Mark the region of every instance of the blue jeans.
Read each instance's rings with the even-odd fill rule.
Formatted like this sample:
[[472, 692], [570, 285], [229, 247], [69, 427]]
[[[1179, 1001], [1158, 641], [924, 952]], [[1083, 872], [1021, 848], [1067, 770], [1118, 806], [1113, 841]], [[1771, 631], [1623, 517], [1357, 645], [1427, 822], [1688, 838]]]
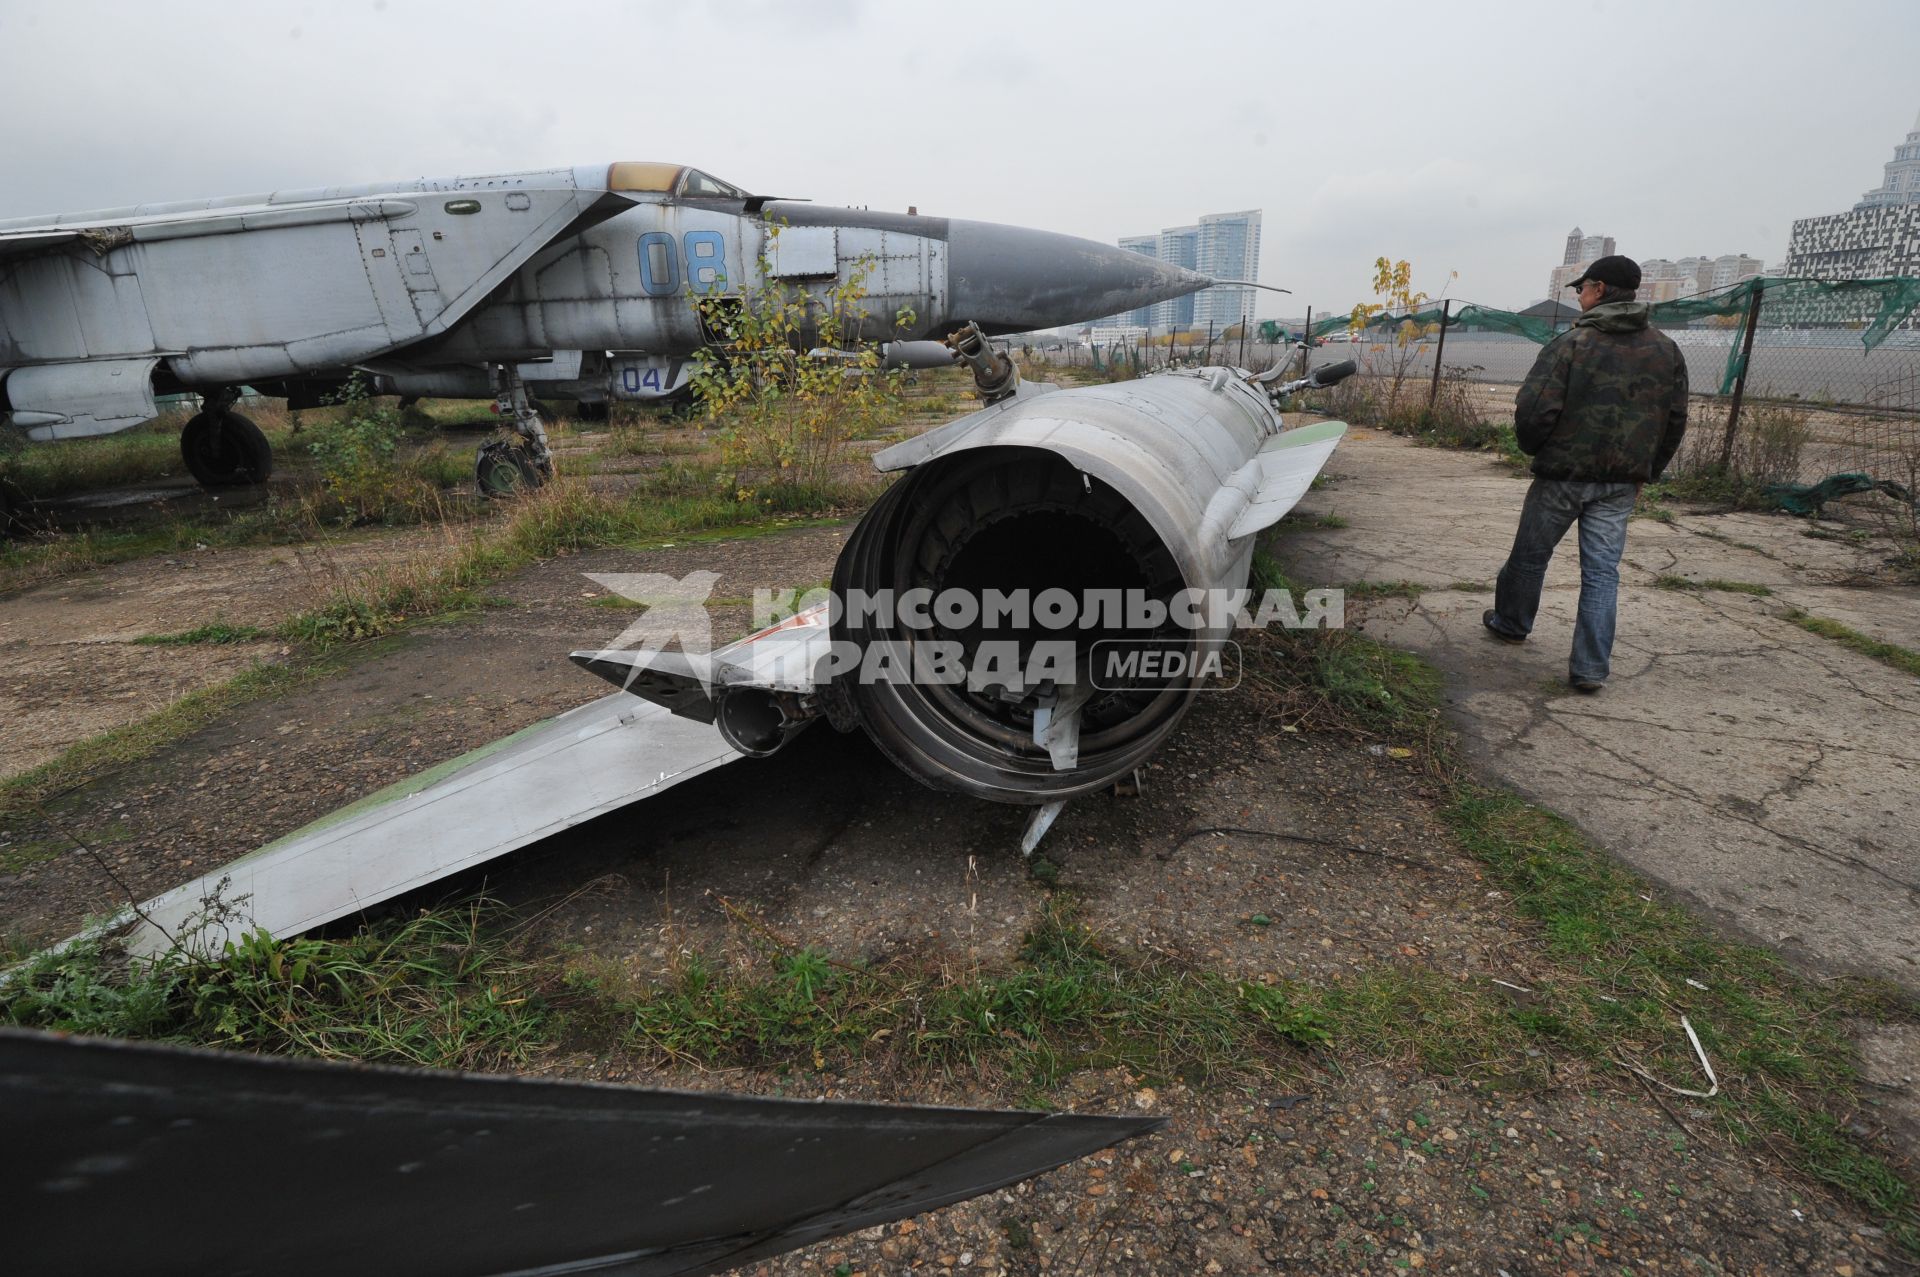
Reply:
[[1510, 556], [1498, 575], [1494, 608], [1500, 628], [1517, 637], [1526, 637], [1533, 629], [1547, 567], [1557, 545], [1573, 522], [1578, 521], [1581, 583], [1569, 671], [1572, 681], [1604, 682], [1608, 676], [1614, 635], [1619, 563], [1625, 544], [1628, 519], [1639, 491], [1634, 483], [1594, 483], [1535, 478], [1528, 492]]

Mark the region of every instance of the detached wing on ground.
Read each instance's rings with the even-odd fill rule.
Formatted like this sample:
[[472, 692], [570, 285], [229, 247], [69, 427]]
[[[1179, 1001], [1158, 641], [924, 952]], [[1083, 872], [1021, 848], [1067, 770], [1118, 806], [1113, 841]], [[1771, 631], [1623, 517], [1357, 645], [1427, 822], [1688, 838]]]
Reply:
[[135, 923], [125, 942], [134, 955], [157, 956], [177, 944], [196, 953], [218, 953], [225, 942], [257, 929], [279, 937], [296, 935], [479, 864], [657, 793], [743, 757], [718, 731], [699, 674], [712, 668], [724, 682], [742, 682], [756, 671], [798, 688], [800, 671], [812, 669], [809, 645], [826, 640], [824, 609], [804, 614], [702, 657], [675, 652], [597, 652], [576, 654], [576, 660], [634, 692], [619, 691], [379, 791], [201, 878], [172, 889], [107, 924]]
[[8, 1237], [9, 1270], [51, 1275], [154, 1271], [429, 1277], [541, 1272], [681, 1277], [725, 1271], [743, 1263], [991, 1191], [1161, 1126], [1162, 1119], [771, 1100], [556, 1081], [344, 1065], [0, 1030], [1, 1193], [17, 1212]]

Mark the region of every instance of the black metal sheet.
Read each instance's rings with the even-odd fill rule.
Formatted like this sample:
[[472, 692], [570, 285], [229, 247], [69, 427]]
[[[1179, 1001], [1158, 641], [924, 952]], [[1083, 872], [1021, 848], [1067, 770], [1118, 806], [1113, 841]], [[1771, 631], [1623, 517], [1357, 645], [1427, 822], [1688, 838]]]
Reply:
[[643, 1277], [703, 1274], [996, 1189], [1161, 1125], [1160, 1119], [774, 1100], [546, 1080], [347, 1065], [0, 1030], [0, 1199], [9, 1205], [5, 1268], [17, 1273], [388, 1274], [620, 1273]]

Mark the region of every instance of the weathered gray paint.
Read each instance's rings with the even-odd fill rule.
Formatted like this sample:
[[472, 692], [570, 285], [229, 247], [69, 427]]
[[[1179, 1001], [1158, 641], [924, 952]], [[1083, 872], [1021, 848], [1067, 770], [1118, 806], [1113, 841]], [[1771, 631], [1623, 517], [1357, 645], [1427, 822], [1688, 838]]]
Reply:
[[[126, 374], [142, 359], [182, 386], [209, 388], [370, 368], [394, 378], [395, 389], [491, 394], [480, 368], [572, 354], [596, 370], [551, 388], [598, 399], [622, 394], [609, 354], [666, 357], [688, 355], [704, 343], [687, 279], [669, 290], [643, 281], [642, 243], [683, 248], [689, 233], [718, 234], [725, 250], [698, 284], [731, 293], [759, 286], [775, 223], [793, 221], [785, 277], [819, 294], [861, 277], [870, 339], [937, 337], [971, 319], [993, 333], [1090, 318], [1204, 287], [1205, 278], [1091, 241], [987, 224], [774, 202], [762, 214], [757, 201], [608, 190], [609, 165], [280, 192], [0, 221], [0, 373], [9, 402], [45, 437], [108, 432], [151, 416], [151, 391]], [[25, 369], [58, 365], [65, 373], [22, 375]]]

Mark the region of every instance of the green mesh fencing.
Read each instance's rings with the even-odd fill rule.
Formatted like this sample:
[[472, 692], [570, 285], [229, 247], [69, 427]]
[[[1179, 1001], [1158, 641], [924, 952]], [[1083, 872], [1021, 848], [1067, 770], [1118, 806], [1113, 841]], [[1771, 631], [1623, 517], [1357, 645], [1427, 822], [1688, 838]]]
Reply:
[[[1661, 329], [1741, 328], [1758, 293], [1760, 306], [1757, 326], [1772, 329], [1839, 330], [1858, 332], [1864, 350], [1872, 351], [1920, 308], [1920, 278], [1904, 277], [1841, 281], [1783, 277], [1757, 277], [1705, 296], [1666, 301], [1651, 305], [1651, 321]], [[1571, 326], [1549, 319], [1464, 302], [1445, 311], [1438, 304], [1407, 315], [1374, 315], [1356, 326], [1350, 316], [1327, 316], [1313, 323], [1310, 334], [1317, 340], [1345, 330], [1364, 340], [1391, 341], [1407, 325], [1437, 331], [1445, 313], [1448, 331], [1488, 331], [1519, 335], [1542, 345]], [[1730, 341], [1718, 393], [1729, 394], [1744, 370], [1741, 341]]]

